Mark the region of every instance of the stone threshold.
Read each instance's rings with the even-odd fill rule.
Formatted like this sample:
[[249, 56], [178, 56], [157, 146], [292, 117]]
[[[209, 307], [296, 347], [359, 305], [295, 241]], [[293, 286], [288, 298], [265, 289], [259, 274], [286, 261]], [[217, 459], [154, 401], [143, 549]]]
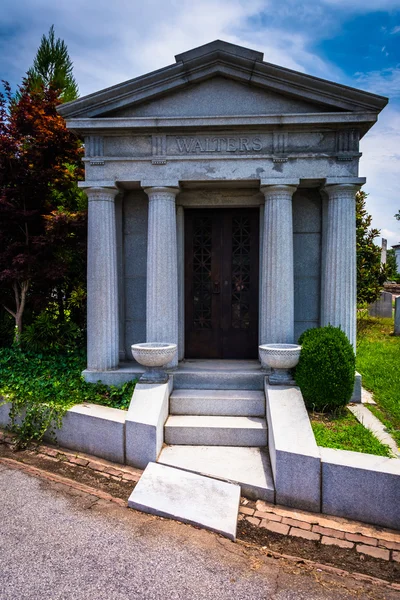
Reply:
[[[346, 549], [352, 549], [358, 553], [382, 560], [400, 563], [400, 531], [387, 528], [377, 527], [359, 521], [291, 508], [270, 503], [263, 500], [252, 500], [241, 496], [238, 521], [244, 520], [254, 527], [262, 528], [275, 534], [297, 538]], [[128, 481], [135, 485], [143, 474], [142, 470], [112, 462], [84, 453], [75, 453], [65, 449], [43, 444], [29, 451], [49, 461], [66, 462], [74, 467], [83, 467], [94, 471], [97, 475], [117, 481]], [[0, 442], [12, 447], [15, 442], [15, 435], [0, 430]], [[15, 460], [11, 462], [19, 464], [34, 474], [42, 470]], [[49, 477], [58, 477], [83, 489], [89, 487], [49, 473]], [[100, 498], [111, 500], [111, 495], [102, 493], [97, 494]], [[127, 501], [114, 498], [115, 502], [126, 507]]]

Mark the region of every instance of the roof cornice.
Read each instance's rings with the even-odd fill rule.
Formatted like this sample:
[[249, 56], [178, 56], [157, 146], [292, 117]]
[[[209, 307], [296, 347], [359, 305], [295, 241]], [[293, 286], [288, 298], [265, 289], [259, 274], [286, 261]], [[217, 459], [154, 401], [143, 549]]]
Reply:
[[185, 87], [219, 75], [289, 96], [313, 102], [336, 111], [358, 112], [363, 111], [380, 112], [388, 102], [387, 98], [288, 69], [262, 61], [263, 54], [218, 40], [176, 56], [177, 63], [62, 105], [58, 109], [60, 114], [66, 118], [85, 117], [91, 118], [102, 117], [116, 110], [157, 98]]

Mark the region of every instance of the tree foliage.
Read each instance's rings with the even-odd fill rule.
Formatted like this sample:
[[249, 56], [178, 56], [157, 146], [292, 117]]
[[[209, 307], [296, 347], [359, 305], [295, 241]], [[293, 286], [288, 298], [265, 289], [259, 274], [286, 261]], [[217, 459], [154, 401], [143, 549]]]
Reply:
[[72, 101], [78, 97], [78, 86], [73, 74], [73, 64], [69, 56], [68, 50], [64, 41], [59, 38], [55, 39], [54, 27], [52, 24], [47, 37], [43, 35], [32, 66], [28, 72], [28, 77], [33, 88], [42, 86], [59, 90], [60, 99], [64, 102]]
[[397, 272], [397, 265], [396, 261], [395, 250], [390, 248], [387, 252], [387, 259], [386, 266], [388, 279], [392, 279], [397, 277], [399, 275]]
[[37, 311], [44, 308], [60, 282], [82, 269], [82, 251], [79, 259], [79, 250], [84, 246], [86, 213], [83, 208], [81, 195], [76, 186], [76, 181], [83, 174], [81, 158], [82, 150], [79, 140], [66, 129], [65, 122], [56, 109], [60, 101], [60, 90], [50, 85], [37, 84], [32, 87], [31, 80], [26, 77], [18, 90], [17, 96], [13, 98], [9, 84], [4, 84], [5, 93], [0, 95], [0, 302], [14, 318], [18, 337], [22, 330], [22, 318], [27, 302]]
[[371, 303], [378, 299], [384, 283], [387, 277], [386, 269], [381, 263], [381, 248], [374, 243], [374, 239], [381, 234], [379, 230], [371, 227], [372, 217], [368, 213], [366, 209], [366, 202], [367, 194], [360, 190], [356, 195], [356, 220], [357, 262], [357, 302], [360, 304]]

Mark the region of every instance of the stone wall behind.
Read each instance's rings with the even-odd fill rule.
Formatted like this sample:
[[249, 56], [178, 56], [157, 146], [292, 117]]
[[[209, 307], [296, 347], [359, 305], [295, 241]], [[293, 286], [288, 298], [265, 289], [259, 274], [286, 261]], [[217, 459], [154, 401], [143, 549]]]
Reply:
[[322, 219], [322, 200], [318, 189], [301, 189], [293, 195], [293, 220], [294, 242], [294, 300], [295, 322], [295, 343], [303, 331], [311, 327], [318, 327], [320, 322], [321, 272], [321, 241]]

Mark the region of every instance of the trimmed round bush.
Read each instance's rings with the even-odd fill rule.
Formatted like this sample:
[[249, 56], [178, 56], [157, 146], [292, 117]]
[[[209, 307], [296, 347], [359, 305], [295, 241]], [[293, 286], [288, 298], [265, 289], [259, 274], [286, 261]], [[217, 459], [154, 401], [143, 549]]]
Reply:
[[355, 375], [355, 356], [353, 348], [344, 332], [339, 328], [329, 326], [325, 327], [309, 329], [300, 336], [299, 342], [302, 346], [300, 357], [295, 373], [295, 379], [302, 392], [307, 408], [320, 412], [331, 412], [346, 405], [350, 400], [353, 392]]

